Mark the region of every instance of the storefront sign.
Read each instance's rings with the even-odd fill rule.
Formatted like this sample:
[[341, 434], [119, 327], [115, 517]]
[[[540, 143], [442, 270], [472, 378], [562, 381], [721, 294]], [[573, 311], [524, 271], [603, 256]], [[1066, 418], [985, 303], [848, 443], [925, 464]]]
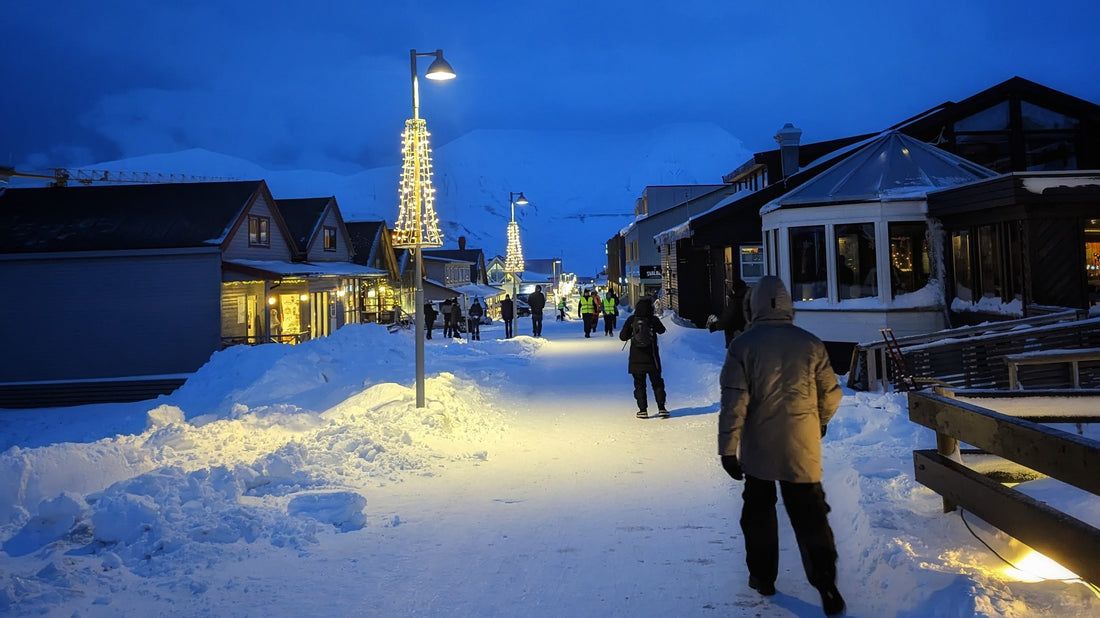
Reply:
[[661, 269], [660, 265], [642, 265], [640, 268], [640, 277], [644, 279], [661, 278]]

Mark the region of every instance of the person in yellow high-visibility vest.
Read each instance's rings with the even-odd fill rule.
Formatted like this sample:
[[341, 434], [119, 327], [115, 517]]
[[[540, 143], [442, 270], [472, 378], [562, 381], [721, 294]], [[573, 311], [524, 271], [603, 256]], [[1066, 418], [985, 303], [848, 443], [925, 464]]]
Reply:
[[596, 329], [596, 309], [595, 302], [589, 290], [585, 290], [581, 298], [578, 303], [578, 312], [583, 321], [585, 337], [590, 339], [591, 333]]
[[614, 292], [609, 290], [603, 301], [604, 328], [606, 336], [614, 336], [616, 327], [616, 318], [618, 314], [618, 300]]

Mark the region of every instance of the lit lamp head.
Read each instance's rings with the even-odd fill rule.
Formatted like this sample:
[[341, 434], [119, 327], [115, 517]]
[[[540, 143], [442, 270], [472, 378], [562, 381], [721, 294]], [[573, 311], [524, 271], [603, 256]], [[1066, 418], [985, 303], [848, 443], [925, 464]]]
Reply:
[[529, 202], [522, 192], [519, 192], [518, 196], [515, 198], [514, 203], [521, 206], [529, 204]]
[[437, 81], [443, 81], [453, 79], [457, 76], [452, 67], [443, 57], [441, 48], [434, 53], [435, 59], [428, 67], [425, 77]]

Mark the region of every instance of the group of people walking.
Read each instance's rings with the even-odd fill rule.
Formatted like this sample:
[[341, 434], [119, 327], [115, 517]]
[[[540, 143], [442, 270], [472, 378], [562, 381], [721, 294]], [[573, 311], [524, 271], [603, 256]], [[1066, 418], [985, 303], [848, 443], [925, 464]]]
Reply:
[[[606, 297], [602, 300], [597, 291], [585, 289], [578, 303], [578, 314], [581, 318], [584, 326], [584, 333], [586, 338], [590, 338], [592, 333], [597, 331], [600, 314], [604, 316], [604, 332], [606, 336], [614, 336], [618, 313], [618, 299], [613, 291], [608, 291]], [[560, 319], [564, 319], [564, 306], [560, 306]]]

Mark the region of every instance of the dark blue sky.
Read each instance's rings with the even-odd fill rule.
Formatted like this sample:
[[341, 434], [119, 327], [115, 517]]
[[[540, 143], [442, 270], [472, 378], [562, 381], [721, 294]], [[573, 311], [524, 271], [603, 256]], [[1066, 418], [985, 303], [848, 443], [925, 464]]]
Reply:
[[751, 152], [773, 148], [776, 128], [789, 121], [803, 129], [806, 142], [877, 130], [946, 100], [959, 100], [1015, 75], [1100, 103], [1100, 2], [1074, 0], [1046, 4], [1015, 0], [835, 1], [753, 3], [737, 0], [564, 0], [556, 3], [350, 0], [336, 2], [130, 1], [103, 3], [63, 0], [49, 3], [10, 2], [0, 18], [0, 164], [29, 168], [76, 166], [151, 153], [200, 148], [249, 159], [272, 169], [309, 168], [342, 172], [397, 163], [403, 119], [412, 115], [408, 51], [442, 49], [460, 77], [443, 85], [421, 80], [422, 112], [438, 146], [478, 128], [626, 132], [679, 122], [713, 122], [740, 138]]

